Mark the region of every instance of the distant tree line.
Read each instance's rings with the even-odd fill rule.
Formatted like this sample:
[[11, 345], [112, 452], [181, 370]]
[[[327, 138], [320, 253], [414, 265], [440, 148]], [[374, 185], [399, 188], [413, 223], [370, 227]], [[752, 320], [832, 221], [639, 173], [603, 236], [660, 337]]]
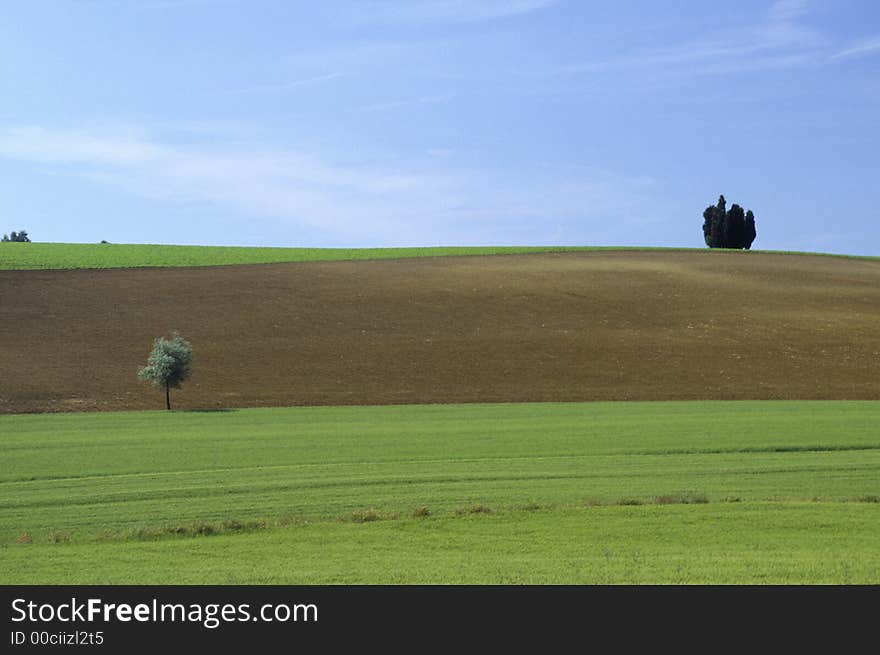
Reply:
[[751, 210], [745, 211], [737, 204], [733, 204], [731, 208], [727, 211], [725, 198], [721, 194], [717, 204], [708, 206], [703, 213], [704, 220], [703, 227], [704, 238], [707, 246], [714, 248], [749, 249], [756, 236], [755, 217]]
[[25, 230], [22, 230], [18, 232], [13, 231], [8, 235], [4, 234], [0, 241], [5, 242], [30, 242], [28, 234]]

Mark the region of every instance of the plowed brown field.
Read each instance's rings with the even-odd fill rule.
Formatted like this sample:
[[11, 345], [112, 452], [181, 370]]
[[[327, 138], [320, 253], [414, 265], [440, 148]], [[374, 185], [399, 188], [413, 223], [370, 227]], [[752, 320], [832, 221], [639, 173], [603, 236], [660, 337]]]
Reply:
[[815, 256], [709, 252], [621, 252], [528, 255], [161, 269], [0, 272], [0, 412], [139, 409], [163, 407], [163, 394], [135, 378], [156, 337], [178, 329], [194, 346], [193, 378], [171, 397], [178, 408], [291, 405], [638, 399], [880, 399], [880, 261]]

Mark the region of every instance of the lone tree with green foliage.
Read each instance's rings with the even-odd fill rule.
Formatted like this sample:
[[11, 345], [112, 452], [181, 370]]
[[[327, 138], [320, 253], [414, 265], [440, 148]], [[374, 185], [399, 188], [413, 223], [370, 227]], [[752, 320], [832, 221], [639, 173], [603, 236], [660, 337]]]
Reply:
[[745, 211], [737, 204], [733, 204], [729, 210], [726, 209], [726, 200], [722, 194], [716, 205], [711, 205], [704, 210], [703, 215], [704, 220], [703, 227], [704, 240], [709, 248], [716, 248], [749, 249], [756, 236], [755, 217], [751, 210]]
[[157, 387], [164, 387], [166, 395], [166, 409], [171, 410], [170, 393], [170, 388], [180, 388], [182, 382], [189, 378], [192, 353], [191, 345], [176, 332], [171, 340], [167, 340], [162, 337], [156, 339], [146, 365], [138, 371], [138, 377], [143, 380], [147, 380]]

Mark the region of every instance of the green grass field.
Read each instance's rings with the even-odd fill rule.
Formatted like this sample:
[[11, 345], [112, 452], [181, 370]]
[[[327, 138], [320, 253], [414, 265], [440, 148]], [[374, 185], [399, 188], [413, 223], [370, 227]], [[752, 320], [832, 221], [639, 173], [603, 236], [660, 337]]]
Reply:
[[596, 250], [604, 248], [552, 247], [424, 247], [400, 248], [301, 248], [107, 244], [23, 243], [2, 243], [0, 247], [0, 270], [69, 269], [88, 269], [154, 267], [175, 267], [298, 262], [405, 258], [474, 255], [488, 255]]
[[648, 583], [879, 583], [880, 571], [880, 402], [672, 402], [255, 409], [224, 412], [161, 412], [0, 416], [0, 567], [3, 583], [566, 583], [621, 582]]
[[[211, 266], [224, 265], [325, 261], [363, 260], [455, 256], [497, 255], [581, 251], [669, 251], [688, 250], [711, 252], [703, 248], [659, 248], [603, 246], [511, 246], [455, 247], [367, 248], [304, 248], [112, 244], [20, 243], [1, 243], [0, 248], [0, 270], [36, 270]], [[779, 251], [759, 251], [764, 253], [825, 255], [825, 253], [783, 253]], [[864, 259], [880, 259], [876, 257], [857, 257], [846, 255], [826, 255]]]

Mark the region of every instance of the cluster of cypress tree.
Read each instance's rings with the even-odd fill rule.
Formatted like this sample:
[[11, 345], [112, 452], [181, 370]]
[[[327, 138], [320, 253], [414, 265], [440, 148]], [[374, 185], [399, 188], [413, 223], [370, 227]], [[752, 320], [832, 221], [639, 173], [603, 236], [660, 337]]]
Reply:
[[717, 205], [710, 205], [703, 213], [704, 220], [703, 231], [705, 242], [711, 248], [749, 249], [756, 236], [755, 219], [753, 212], [749, 209], [746, 213], [738, 204], [733, 204], [730, 210], [726, 210], [726, 201], [723, 195], [720, 195]]

